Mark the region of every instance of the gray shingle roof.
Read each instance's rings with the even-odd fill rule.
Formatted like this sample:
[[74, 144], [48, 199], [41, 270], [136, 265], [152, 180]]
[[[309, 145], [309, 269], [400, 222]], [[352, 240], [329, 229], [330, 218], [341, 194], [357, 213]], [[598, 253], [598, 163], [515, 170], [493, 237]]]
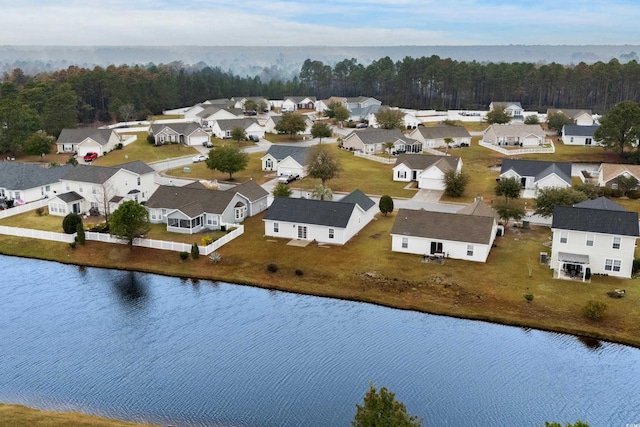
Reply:
[[102, 184], [119, 171], [119, 169], [108, 167], [104, 167], [92, 165], [78, 165], [70, 169], [61, 179], [80, 182]]
[[554, 162], [529, 160], [511, 159], [503, 159], [500, 173], [501, 175], [510, 170], [512, 170], [520, 176], [532, 176], [537, 181], [555, 172], [560, 178], [564, 180], [570, 185], [571, 183], [571, 163], [567, 162]]
[[367, 211], [376, 204], [372, 199], [371, 200], [368, 196], [358, 189], [357, 189], [352, 192], [346, 196], [341, 199], [340, 202], [347, 203], [354, 203], [361, 207], [365, 211]]
[[576, 207], [560, 206], [558, 205], [554, 207], [553, 216], [552, 229], [557, 229], [581, 231], [617, 235], [633, 236], [638, 237], [639, 233], [638, 212], [633, 212], [616, 210], [596, 209], [581, 207]]
[[490, 244], [494, 222], [494, 218], [486, 216], [468, 215], [453, 213], [447, 213], [419, 210], [399, 209], [397, 216], [391, 231], [391, 235], [401, 235], [444, 240], [482, 244]]
[[155, 135], [161, 132], [166, 128], [168, 128], [180, 135], [189, 135], [198, 130], [198, 129], [202, 129], [200, 125], [196, 123], [191, 122], [187, 123], [180, 123], [158, 124], [151, 124], [151, 133]]
[[114, 132], [112, 129], [99, 129], [84, 128], [80, 129], [63, 129], [56, 142], [57, 144], [70, 143], [78, 144], [88, 138], [91, 138], [101, 145], [106, 145]]
[[264, 216], [264, 220], [268, 220], [327, 226], [332, 226], [338, 228], [345, 228], [356, 206], [355, 202], [327, 201], [299, 198], [276, 197]]
[[405, 153], [398, 155], [395, 166], [402, 164], [406, 165], [409, 169], [416, 170], [424, 170], [434, 165], [444, 172], [451, 170], [456, 170], [460, 159], [458, 156], [442, 156], [434, 155], [412, 154]]
[[177, 209], [193, 218], [203, 213], [222, 214], [232, 200], [236, 193], [232, 191], [221, 191], [202, 188], [167, 186], [159, 186], [146, 203], [147, 208], [166, 209]]
[[246, 182], [233, 187], [226, 190], [228, 192], [239, 193], [245, 197], [252, 202], [254, 202], [269, 195], [267, 191], [253, 180], [250, 180]]
[[240, 118], [236, 119], [226, 119], [214, 120], [222, 130], [231, 130], [236, 127], [240, 127], [246, 129], [252, 125], [258, 123], [255, 118]]
[[438, 139], [450, 137], [453, 138], [470, 137], [470, 135], [466, 128], [459, 126], [449, 126], [446, 125], [442, 126], [432, 126], [428, 127], [424, 126], [418, 126], [418, 130], [422, 136], [426, 139]]
[[112, 166], [112, 168], [120, 169], [124, 169], [140, 175], [148, 173], [154, 173], [155, 170], [145, 163], [139, 160], [135, 160], [137, 161], [128, 162], [120, 165]]
[[574, 205], [575, 208], [581, 208], [600, 209], [614, 211], [627, 211], [626, 209], [614, 202], [607, 198], [603, 196], [593, 200], [588, 200]]
[[281, 161], [290, 156], [291, 157], [302, 166], [306, 165], [306, 161], [309, 149], [306, 147], [283, 145], [271, 145], [267, 151], [265, 155], [270, 155], [280, 162]]
[[471, 204], [464, 207], [456, 212], [458, 214], [471, 215], [492, 217], [499, 221], [500, 217], [496, 210], [489, 206], [484, 203], [482, 199], [478, 198]]
[[0, 162], [0, 187], [10, 190], [25, 190], [47, 185], [58, 182], [72, 167], [71, 165], [65, 165], [48, 168], [33, 164], [9, 161]]
[[600, 127], [597, 125], [584, 126], [574, 125], [564, 125], [563, 134], [571, 136], [580, 136], [593, 137], [594, 133]]
[[367, 128], [365, 129], [352, 131], [345, 139], [351, 137], [355, 133], [364, 144], [378, 144], [386, 142], [394, 142], [397, 140], [402, 140], [411, 144], [418, 142], [418, 141], [407, 137], [399, 129], [389, 129]]
[[316, 102], [316, 100], [317, 100], [315, 96], [288, 96], [283, 98], [285, 99], [283, 100], [290, 100], [295, 103], [297, 104], [301, 102], [306, 99], [308, 99], [312, 101], [312, 102]]
[[84, 198], [83, 197], [74, 191], [70, 191], [72, 192], [69, 192], [57, 195], [58, 198], [66, 203], [69, 203], [75, 201], [81, 200]]

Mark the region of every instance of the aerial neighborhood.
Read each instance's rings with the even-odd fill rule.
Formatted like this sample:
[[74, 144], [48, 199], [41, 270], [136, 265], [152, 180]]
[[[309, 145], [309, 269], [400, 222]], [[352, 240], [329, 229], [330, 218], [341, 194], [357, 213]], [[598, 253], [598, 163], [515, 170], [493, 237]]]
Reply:
[[[379, 176], [371, 179], [400, 183], [416, 197], [395, 198], [395, 220], [390, 231], [389, 252], [417, 255], [423, 263], [444, 263], [447, 259], [492, 263], [492, 250], [512, 227], [549, 226], [552, 234], [547, 251], [541, 252], [539, 262], [549, 266], [555, 279], [590, 281], [594, 274], [631, 278], [638, 234], [638, 214], [604, 196], [637, 195], [640, 166], [606, 163], [582, 165], [554, 158], [557, 146], [598, 146], [598, 117], [589, 109], [548, 109], [546, 114], [524, 110], [520, 102], [492, 101], [487, 111], [423, 111], [384, 106], [380, 100], [367, 96], [318, 98], [304, 94], [276, 100], [259, 97], [237, 97], [207, 100], [195, 105], [164, 111], [164, 118], [93, 129], [63, 129], [55, 143], [58, 154], [68, 154], [75, 160], [69, 164], [47, 167], [33, 163], [10, 161], [0, 162], [0, 200], [5, 210], [38, 202], [52, 215], [106, 216], [127, 201], [144, 204], [151, 224], [164, 224], [167, 232], [191, 235], [235, 228], [251, 217], [263, 214], [264, 238], [296, 240], [298, 245], [348, 245], [351, 238], [363, 232], [382, 210], [379, 192], [369, 195], [354, 187], [331, 193], [323, 179], [320, 193], [306, 185], [296, 192], [288, 188], [316, 178], [314, 149], [333, 149], [379, 168]], [[135, 142], [134, 130], [154, 146], [172, 145], [190, 147], [201, 153], [193, 161], [210, 162], [216, 149], [236, 142], [246, 153], [257, 153], [263, 179], [223, 183], [194, 179], [172, 180], [160, 161], [151, 165], [135, 158], [121, 164], [100, 166], [102, 158]], [[535, 205], [551, 191], [570, 190], [575, 183], [601, 190], [588, 200], [549, 207], [546, 214]], [[470, 184], [478, 192], [462, 198], [469, 183], [466, 170], [474, 167], [477, 161], [466, 153], [479, 153], [498, 162], [481, 174], [488, 184], [480, 191], [478, 174]], [[543, 125], [547, 117], [562, 116], [567, 120], [557, 131]], [[315, 127], [325, 123], [331, 136], [323, 142]], [[507, 202], [519, 200], [521, 209], [509, 211]], [[276, 184], [288, 187], [283, 196], [273, 189]], [[188, 159], [176, 167], [193, 168]], [[493, 114], [502, 114], [503, 120], [490, 120]], [[539, 156], [536, 160], [519, 158], [532, 154]], [[580, 162], [580, 152], [575, 150], [575, 162]]]

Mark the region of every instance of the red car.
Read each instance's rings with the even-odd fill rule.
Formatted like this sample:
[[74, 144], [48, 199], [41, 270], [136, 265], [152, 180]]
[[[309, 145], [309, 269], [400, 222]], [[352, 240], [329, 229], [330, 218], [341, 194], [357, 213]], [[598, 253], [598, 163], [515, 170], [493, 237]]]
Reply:
[[94, 152], [88, 152], [83, 158], [84, 161], [86, 162], [90, 162], [94, 160], [98, 157], [98, 153]]

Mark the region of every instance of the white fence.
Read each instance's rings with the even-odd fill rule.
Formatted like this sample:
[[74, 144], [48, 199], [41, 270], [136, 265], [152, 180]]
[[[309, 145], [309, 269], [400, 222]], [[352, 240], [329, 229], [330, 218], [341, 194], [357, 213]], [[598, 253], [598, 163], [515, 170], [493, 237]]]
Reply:
[[41, 207], [46, 207], [48, 204], [48, 199], [44, 199], [22, 205], [15, 206], [9, 209], [3, 210], [0, 211], [0, 219], [2, 219], [40, 208]]
[[13, 236], [30, 238], [70, 243], [75, 240], [75, 234], [69, 234], [30, 229], [20, 228], [16, 227], [0, 226], [0, 234]]
[[552, 140], [545, 140], [545, 145], [550, 145], [550, 147], [541, 146], [515, 149], [506, 149], [500, 146], [489, 143], [482, 141], [479, 142], [479, 145], [493, 150], [501, 153], [505, 155], [517, 155], [521, 154], [542, 153], [555, 153], [555, 146]]
[[396, 159], [392, 157], [390, 158], [381, 157], [379, 156], [361, 152], [362, 151], [354, 151], [354, 155], [357, 157], [360, 157], [375, 161], [386, 164], [390, 164], [395, 163]]
[[136, 135], [132, 135], [127, 138], [121, 141], [121, 143], [124, 145], [122, 146], [126, 146], [136, 141], [137, 140], [137, 136]]

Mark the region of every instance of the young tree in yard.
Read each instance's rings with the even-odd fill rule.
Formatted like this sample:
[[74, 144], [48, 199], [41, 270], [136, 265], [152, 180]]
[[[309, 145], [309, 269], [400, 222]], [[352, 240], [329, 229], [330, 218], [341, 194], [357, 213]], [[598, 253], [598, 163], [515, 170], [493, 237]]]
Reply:
[[208, 169], [217, 170], [224, 173], [229, 173], [229, 180], [233, 180], [233, 173], [244, 170], [248, 163], [249, 158], [247, 153], [241, 152], [239, 148], [231, 146], [226, 146], [222, 145], [214, 148], [209, 151], [209, 156], [206, 162]]
[[336, 157], [326, 145], [317, 145], [312, 147], [311, 146], [307, 159], [308, 177], [322, 180], [321, 184], [324, 188], [327, 181], [337, 176], [340, 170], [340, 163]]
[[496, 181], [495, 188], [495, 192], [496, 196], [500, 196], [504, 195], [506, 202], [510, 199], [516, 199], [520, 197], [521, 186], [519, 182], [516, 178], [508, 178]]
[[495, 104], [493, 110], [487, 113], [486, 118], [487, 123], [492, 124], [505, 124], [511, 122], [511, 117], [505, 110], [506, 106], [503, 104]]
[[640, 136], [640, 104], [632, 101], [624, 101], [614, 106], [604, 115], [600, 119], [600, 125], [594, 134], [594, 140], [598, 141], [608, 149], [613, 150], [623, 156], [625, 148], [635, 146]]
[[244, 104], [244, 111], [256, 111], [257, 109], [257, 104], [255, 101], [251, 100], [246, 100]]
[[564, 125], [574, 124], [575, 122], [573, 119], [561, 112], [550, 113], [547, 117], [547, 124], [548, 128], [555, 131], [560, 134]]
[[444, 194], [450, 197], [461, 197], [464, 193], [466, 187], [469, 181], [469, 176], [460, 172], [453, 170], [445, 172], [444, 176], [445, 186], [445, 190]]
[[403, 122], [404, 114], [401, 110], [397, 109], [385, 108], [381, 108], [378, 112], [374, 114], [379, 127], [383, 129], [403, 129]]
[[571, 206], [577, 203], [587, 200], [587, 196], [583, 192], [575, 190], [572, 188], [549, 187], [545, 188], [539, 189], [538, 194], [535, 200], [536, 207], [535, 212], [538, 215], [545, 217], [550, 217], [553, 213], [554, 206], [558, 205], [567, 206]]
[[395, 146], [394, 142], [390, 141], [388, 141], [383, 143], [383, 146], [387, 152], [389, 159]]
[[300, 114], [295, 112], [286, 112], [282, 114], [280, 121], [276, 124], [275, 129], [279, 132], [281, 132], [289, 134], [291, 139], [294, 139], [296, 134], [305, 130], [306, 129], [306, 125], [304, 117]]
[[629, 192], [635, 190], [638, 185], [638, 180], [634, 176], [628, 175], [620, 175], [616, 180], [618, 184], [618, 187], [621, 191], [623, 196], [627, 196]]
[[332, 200], [333, 196], [332, 190], [328, 187], [326, 187], [322, 185], [318, 185], [313, 188], [311, 195], [312, 200], [313, 199], [324, 200]]
[[371, 382], [370, 387], [364, 397], [362, 405], [356, 405], [357, 411], [354, 419], [351, 423], [352, 427], [420, 427], [423, 421], [417, 417], [408, 414], [405, 406], [402, 402], [395, 400], [395, 394], [384, 387], [382, 387], [377, 391]]
[[112, 214], [109, 227], [109, 231], [111, 235], [128, 241], [129, 250], [132, 250], [134, 241], [149, 232], [150, 226], [148, 212], [144, 206], [132, 200], [128, 200], [120, 205]]
[[24, 153], [31, 155], [38, 155], [42, 156], [50, 154], [52, 145], [56, 139], [52, 136], [47, 135], [45, 131], [39, 130], [28, 137], [24, 144]]
[[326, 123], [320, 122], [315, 122], [311, 129], [311, 134], [313, 138], [319, 138], [319, 143], [322, 144], [322, 137], [326, 138], [331, 137], [332, 131], [330, 127]]
[[265, 112], [269, 111], [269, 105], [265, 100], [261, 100], [257, 103], [257, 107], [260, 112]]
[[524, 124], [540, 124], [540, 122], [539, 118], [537, 114], [531, 114], [533, 115], [528, 115], [524, 120]]
[[393, 199], [388, 195], [384, 195], [380, 198], [379, 205], [379, 209], [382, 214], [383, 212], [383, 215], [388, 216], [386, 215], [394, 210], [394, 206]]
[[339, 104], [334, 108], [334, 117], [333, 117], [336, 122], [341, 123], [345, 121], [350, 117], [350, 113], [346, 106]]
[[231, 138], [238, 143], [239, 143], [247, 138], [247, 135], [245, 129], [241, 127], [234, 127], [231, 132]]
[[500, 217], [504, 222], [505, 228], [508, 224], [510, 219], [518, 220], [522, 218], [526, 213], [523, 206], [516, 202], [512, 200], [513, 201], [507, 201], [496, 204], [494, 208]]
[[275, 186], [272, 193], [274, 197], [289, 197], [292, 195], [292, 191], [288, 185], [289, 184], [287, 184], [283, 182], [278, 182]]

